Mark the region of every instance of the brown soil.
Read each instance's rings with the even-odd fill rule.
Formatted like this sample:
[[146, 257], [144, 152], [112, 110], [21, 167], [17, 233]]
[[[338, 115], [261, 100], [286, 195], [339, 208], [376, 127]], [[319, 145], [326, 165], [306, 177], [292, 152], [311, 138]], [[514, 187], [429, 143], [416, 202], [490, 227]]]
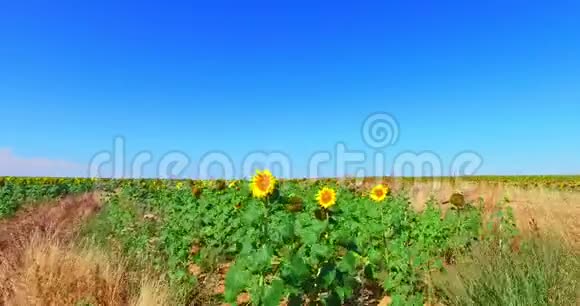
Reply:
[[79, 196], [67, 197], [57, 202], [50, 202], [23, 209], [14, 216], [0, 221], [0, 305], [4, 305], [14, 291], [14, 279], [21, 267], [25, 250], [33, 239], [47, 239], [66, 243], [74, 237], [80, 224], [100, 209], [99, 194], [92, 193]]

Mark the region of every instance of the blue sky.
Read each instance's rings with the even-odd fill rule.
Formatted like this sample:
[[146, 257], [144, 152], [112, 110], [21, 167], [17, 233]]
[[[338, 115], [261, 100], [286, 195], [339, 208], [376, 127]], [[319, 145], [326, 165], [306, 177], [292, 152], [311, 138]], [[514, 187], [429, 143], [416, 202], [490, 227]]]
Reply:
[[[456, 155], [467, 150], [476, 152], [483, 161], [476, 174], [580, 174], [580, 121], [580, 4], [574, 1], [391, 1], [342, 2], [282, 1], [134, 1], [8, 1], [0, 5], [0, 121], [4, 129], [0, 136], [0, 175], [84, 175], [88, 164], [97, 152], [113, 150], [113, 138], [120, 135], [126, 140], [126, 169], [134, 156], [143, 150], [152, 153], [154, 161], [145, 171], [147, 177], [160, 175], [153, 165], [168, 152], [179, 151], [187, 155], [191, 164], [180, 176], [197, 176], [195, 169], [205, 154], [219, 150], [231, 158], [238, 174], [245, 156], [255, 151], [282, 152], [292, 160], [292, 176], [306, 176], [309, 157], [317, 151], [333, 152], [337, 143], [345, 143], [350, 148], [372, 154], [378, 152], [361, 141], [361, 124], [371, 113], [386, 112], [396, 118], [400, 129], [397, 143], [379, 151], [387, 156], [387, 173], [399, 154], [429, 151], [441, 158], [444, 175]], [[324, 175], [333, 175], [333, 169], [327, 168]], [[368, 159], [363, 167], [375, 167]]]

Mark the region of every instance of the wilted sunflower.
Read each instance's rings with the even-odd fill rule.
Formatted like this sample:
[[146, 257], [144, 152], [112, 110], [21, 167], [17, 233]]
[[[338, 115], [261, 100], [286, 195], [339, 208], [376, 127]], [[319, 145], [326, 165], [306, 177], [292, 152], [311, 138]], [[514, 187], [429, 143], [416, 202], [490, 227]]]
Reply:
[[376, 202], [380, 202], [384, 200], [386, 198], [388, 191], [388, 187], [382, 184], [377, 184], [379, 185], [374, 186], [371, 191], [370, 196], [371, 199]]
[[465, 200], [464, 196], [462, 192], [456, 192], [452, 194], [449, 200], [449, 203], [458, 208], [462, 208], [465, 204]]
[[317, 194], [316, 199], [321, 207], [325, 208], [326, 209], [334, 205], [336, 201], [336, 192], [333, 188], [323, 187]]
[[222, 190], [226, 189], [227, 185], [225, 180], [221, 179], [216, 179], [214, 183], [214, 189], [218, 191], [222, 191]]
[[199, 198], [201, 195], [203, 191], [203, 190], [200, 186], [192, 185], [191, 188], [192, 195], [196, 198]]
[[250, 184], [250, 188], [254, 197], [259, 198], [263, 198], [269, 195], [274, 191], [276, 180], [273, 176], [269, 170], [266, 169], [262, 171], [256, 170], [256, 174], [252, 178]]
[[301, 210], [302, 210], [304, 201], [303, 200], [303, 199], [297, 196], [292, 196], [288, 199], [288, 203], [287, 208], [290, 212], [297, 212]]

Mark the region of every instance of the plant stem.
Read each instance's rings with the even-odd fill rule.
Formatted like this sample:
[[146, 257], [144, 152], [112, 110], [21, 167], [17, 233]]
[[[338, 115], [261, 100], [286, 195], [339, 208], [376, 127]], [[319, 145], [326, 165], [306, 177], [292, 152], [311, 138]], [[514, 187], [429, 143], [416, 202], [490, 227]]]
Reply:
[[[263, 234], [262, 238], [267, 240], [266, 237], [268, 237], [268, 229], [269, 215], [270, 199], [268, 196], [266, 203], [264, 215], [264, 222], [262, 227], [263, 229]], [[263, 242], [264, 244], [266, 243], [264, 242]]]

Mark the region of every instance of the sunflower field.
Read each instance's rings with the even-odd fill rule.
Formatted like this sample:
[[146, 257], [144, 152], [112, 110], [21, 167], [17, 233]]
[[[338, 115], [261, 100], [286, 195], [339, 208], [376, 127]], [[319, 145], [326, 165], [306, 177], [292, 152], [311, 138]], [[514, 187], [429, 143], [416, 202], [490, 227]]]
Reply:
[[[387, 182], [378, 180], [365, 191], [355, 187], [353, 182], [330, 179], [308, 180], [279, 180], [266, 170], [257, 172], [250, 180], [138, 180], [48, 179], [4, 178], [0, 181], [0, 217], [11, 215], [23, 204], [94, 190], [105, 193], [105, 204], [100, 213], [83, 228], [83, 236], [113, 253], [127, 257], [134, 270], [149, 270], [167, 277], [177, 304], [218, 305], [222, 303], [261, 305], [356, 305], [376, 304], [387, 295], [393, 305], [423, 305], [438, 300], [439, 293], [431, 281], [431, 274], [442, 271], [458, 257], [468, 252], [474, 243], [487, 237], [481, 208], [475, 203], [443, 213], [437, 203], [431, 201], [423, 211], [415, 211], [405, 193], [392, 193]], [[503, 222], [506, 236], [516, 229], [509, 211], [498, 213], [496, 222]]]
[[[580, 175], [528, 175], [516, 176], [486, 175], [484, 176], [473, 176], [451, 177], [445, 177], [437, 178], [442, 182], [458, 182], [456, 181], [467, 182], [477, 184], [482, 183], [516, 187], [526, 189], [533, 189], [542, 188], [559, 191], [580, 191]], [[417, 182], [429, 182], [434, 178], [428, 177], [422, 177], [418, 178], [410, 177], [400, 178], [402, 184], [411, 185]]]
[[388, 294], [395, 305], [420, 305], [437, 297], [437, 291], [429, 284], [430, 273], [441, 270], [457, 256], [468, 251], [472, 243], [482, 237], [482, 220], [480, 208], [468, 206], [460, 210], [450, 210], [443, 218], [439, 207], [431, 202], [423, 212], [415, 212], [404, 195], [390, 194], [387, 185], [379, 183], [363, 193], [335, 180], [296, 180], [278, 181], [268, 171], [258, 172], [250, 181], [128, 181], [110, 199], [104, 210], [87, 228], [98, 242], [112, 247], [133, 260], [136, 267], [148, 266], [167, 275], [179, 301], [185, 304], [210, 304], [231, 303], [261, 305], [278, 305], [282, 302], [290, 305], [317, 304], [323, 305], [368, 304]]
[[72, 194], [78, 194], [87, 192], [93, 190], [95, 186], [95, 180], [75, 178], [37, 178], [15, 177], [0, 177], [0, 218], [13, 215], [23, 204], [33, 204], [38, 202], [56, 199], [65, 195]]

